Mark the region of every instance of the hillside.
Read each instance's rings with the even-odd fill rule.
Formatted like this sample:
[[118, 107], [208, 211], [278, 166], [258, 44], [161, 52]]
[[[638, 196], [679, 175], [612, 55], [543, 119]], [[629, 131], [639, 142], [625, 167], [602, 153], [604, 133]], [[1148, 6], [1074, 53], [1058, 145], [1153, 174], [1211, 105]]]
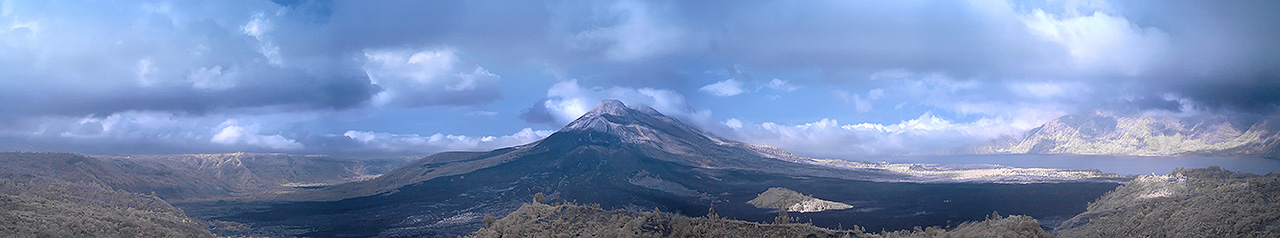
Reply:
[[1270, 173], [1266, 175], [1240, 174], [1214, 167], [1203, 169], [1180, 169], [1166, 175], [1145, 175], [1131, 181], [1091, 203], [1085, 212], [1070, 219], [1055, 229], [1055, 234], [1065, 237], [1280, 237], [1280, 173]]
[[950, 229], [935, 227], [893, 232], [869, 233], [860, 227], [852, 226], [850, 230], [821, 228], [812, 225], [779, 219], [779, 224], [765, 224], [721, 218], [712, 213], [704, 217], [691, 217], [659, 211], [641, 212], [626, 210], [604, 210], [599, 207], [567, 204], [549, 205], [536, 202], [524, 205], [504, 218], [486, 221], [486, 226], [466, 237], [475, 238], [506, 237], [854, 237], [871, 238], [926, 237], [1053, 237], [1039, 227], [1037, 220], [1025, 216], [991, 217], [986, 221], [967, 222]]
[[96, 183], [78, 182], [72, 183], [50, 179], [23, 179], [19, 180], [0, 178], [0, 236], [5, 237], [213, 237], [205, 223], [185, 216], [182, 212], [157, 197], [114, 190]]
[[263, 154], [248, 153], [231, 153], [227, 154], [192, 154], [133, 156], [123, 158], [110, 158], [124, 167], [135, 168], [145, 168], [149, 166], [166, 174], [181, 174], [212, 184], [205, 184], [200, 187], [182, 187], [183, 190], [195, 190], [212, 195], [206, 197], [188, 196], [163, 197], [167, 199], [204, 199], [225, 197], [251, 199], [276, 199], [277, 195], [286, 194], [355, 181], [362, 181], [375, 178], [407, 162], [408, 158], [364, 159], [343, 159], [320, 155]]
[[785, 188], [777, 187], [773, 187], [760, 194], [755, 198], [747, 202], [755, 207], [765, 209], [779, 209], [784, 208], [788, 211], [793, 212], [818, 212], [828, 210], [839, 210], [853, 208], [850, 205], [841, 203], [823, 200], [799, 193]]
[[1123, 155], [1156, 156], [1193, 154], [1206, 155], [1280, 157], [1280, 123], [1275, 117], [1250, 120], [1243, 118], [1224, 116], [1203, 116], [1182, 118], [1164, 115], [1126, 114], [1103, 111], [1091, 113], [1068, 115], [1048, 122], [1028, 132], [1021, 138], [1009, 138], [999, 139], [973, 149], [977, 153], [1083, 154], [1100, 155]]
[[302, 190], [307, 186], [319, 186], [368, 179], [404, 163], [402, 159], [358, 160], [347, 160], [321, 156], [305, 156], [278, 154], [254, 154], [242, 153], [220, 154], [166, 155], [119, 157], [92, 157], [68, 153], [36, 153], [0, 152], [0, 177], [26, 177], [49, 178], [72, 182], [82, 182], [95, 183], [135, 193], [154, 194], [171, 202], [194, 200], [225, 199], [261, 199], [274, 197], [278, 194]]

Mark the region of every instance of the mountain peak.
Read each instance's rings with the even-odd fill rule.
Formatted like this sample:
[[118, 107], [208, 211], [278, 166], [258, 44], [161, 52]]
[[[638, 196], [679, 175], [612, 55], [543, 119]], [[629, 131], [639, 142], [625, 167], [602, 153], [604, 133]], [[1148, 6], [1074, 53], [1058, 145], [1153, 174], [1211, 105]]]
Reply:
[[[723, 140], [704, 133], [697, 129], [686, 125], [673, 118], [666, 116], [651, 108], [646, 107], [632, 108], [616, 100], [603, 100], [591, 110], [564, 127], [560, 132], [582, 132], [601, 133], [614, 136], [623, 142], [632, 143], [661, 144], [665, 147], [671, 148], [680, 147], [675, 144], [690, 148], [715, 145], [724, 142]], [[706, 143], [696, 146], [688, 143]]]
[[[579, 130], [591, 130], [607, 132], [611, 124], [618, 124], [618, 122], [609, 122], [615, 121], [621, 118], [627, 118], [632, 117], [633, 110], [620, 101], [616, 100], [603, 100], [589, 111], [572, 122], [565, 126], [564, 130], [568, 131]], [[605, 116], [614, 117], [612, 120]]]
[[624, 108], [628, 107], [624, 103], [618, 100], [611, 99], [603, 100], [594, 107], [593, 110], [611, 110]]

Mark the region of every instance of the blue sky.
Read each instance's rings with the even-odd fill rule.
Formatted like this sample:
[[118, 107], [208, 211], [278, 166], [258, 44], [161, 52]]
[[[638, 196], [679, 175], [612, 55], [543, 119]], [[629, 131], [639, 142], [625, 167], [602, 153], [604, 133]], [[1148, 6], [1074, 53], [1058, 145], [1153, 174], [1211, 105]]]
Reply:
[[449, 150], [484, 150], [532, 142], [546, 136], [603, 99], [619, 99], [632, 106], [645, 105], [726, 138], [781, 147], [798, 154], [831, 157], [925, 153], [987, 141], [1002, 136], [1016, 136], [1058, 116], [1101, 109], [1158, 112], [1181, 116], [1229, 113], [1272, 114], [1280, 98], [1280, 29], [1273, 1], [757, 1], [705, 2], [683, 1], [237, 1], [2, 1], [0, 16], [0, 150], [61, 151], [100, 154], [203, 153], [236, 151], [343, 154], [423, 154]]

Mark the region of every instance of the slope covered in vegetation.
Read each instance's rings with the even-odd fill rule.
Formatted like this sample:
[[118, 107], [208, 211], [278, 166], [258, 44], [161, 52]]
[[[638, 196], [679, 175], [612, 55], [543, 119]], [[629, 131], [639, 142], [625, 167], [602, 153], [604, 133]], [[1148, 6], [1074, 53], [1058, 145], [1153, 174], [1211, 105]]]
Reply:
[[342, 159], [325, 156], [244, 153], [163, 155], [119, 157], [93, 157], [69, 153], [44, 153], [0, 152], [0, 176], [52, 178], [64, 181], [94, 183], [135, 193], [153, 194], [172, 202], [232, 199], [273, 199], [282, 194], [351, 181], [367, 180], [404, 163], [404, 159]]
[[788, 211], [795, 212], [818, 212], [828, 210], [839, 210], [853, 208], [850, 205], [841, 203], [818, 199], [789, 189], [778, 187], [773, 187], [762, 193], [755, 198], [747, 202], [757, 208], [770, 209], [779, 209], [784, 208]]
[[84, 182], [66, 182], [47, 178], [17, 179], [0, 178], [0, 237], [214, 237], [204, 223], [187, 217], [179, 210], [157, 197], [115, 190], [99, 184]]
[[1167, 175], [1145, 175], [1127, 183], [1090, 204], [1085, 212], [1065, 222], [1055, 230], [1055, 234], [1065, 237], [1280, 237], [1280, 173], [1270, 173], [1266, 175], [1239, 174], [1216, 167], [1201, 169], [1178, 169]]
[[516, 211], [501, 219], [486, 217], [486, 227], [468, 236], [475, 238], [504, 237], [860, 237], [881, 238], [904, 237], [1051, 237], [1046, 231], [1042, 230], [1036, 220], [1027, 216], [992, 217], [985, 221], [964, 223], [950, 230], [936, 227], [920, 228], [909, 231], [870, 233], [857, 226], [847, 230], [834, 230], [791, 221], [784, 216], [775, 224], [764, 224], [721, 218], [713, 212], [706, 217], [691, 217], [658, 211], [644, 212], [625, 210], [604, 210], [596, 206], [571, 205], [549, 205], [536, 202], [524, 205]]

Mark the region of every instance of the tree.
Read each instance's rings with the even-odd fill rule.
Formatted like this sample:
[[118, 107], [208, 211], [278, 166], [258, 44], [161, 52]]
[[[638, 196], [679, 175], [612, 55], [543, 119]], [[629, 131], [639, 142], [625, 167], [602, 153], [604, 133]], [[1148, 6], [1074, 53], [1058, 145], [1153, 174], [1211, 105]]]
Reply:
[[486, 213], [483, 219], [484, 225], [487, 228], [493, 228], [493, 224], [499, 219], [494, 216]]
[[792, 219], [789, 215], [786, 209], [782, 207], [778, 207], [778, 215], [775, 219], [775, 223], [773, 224], [786, 224], [790, 223]]
[[709, 219], [713, 219], [713, 220], [717, 219], [721, 218], [720, 217], [715, 211], [714, 203], [712, 203], [708, 210], [707, 217]]

